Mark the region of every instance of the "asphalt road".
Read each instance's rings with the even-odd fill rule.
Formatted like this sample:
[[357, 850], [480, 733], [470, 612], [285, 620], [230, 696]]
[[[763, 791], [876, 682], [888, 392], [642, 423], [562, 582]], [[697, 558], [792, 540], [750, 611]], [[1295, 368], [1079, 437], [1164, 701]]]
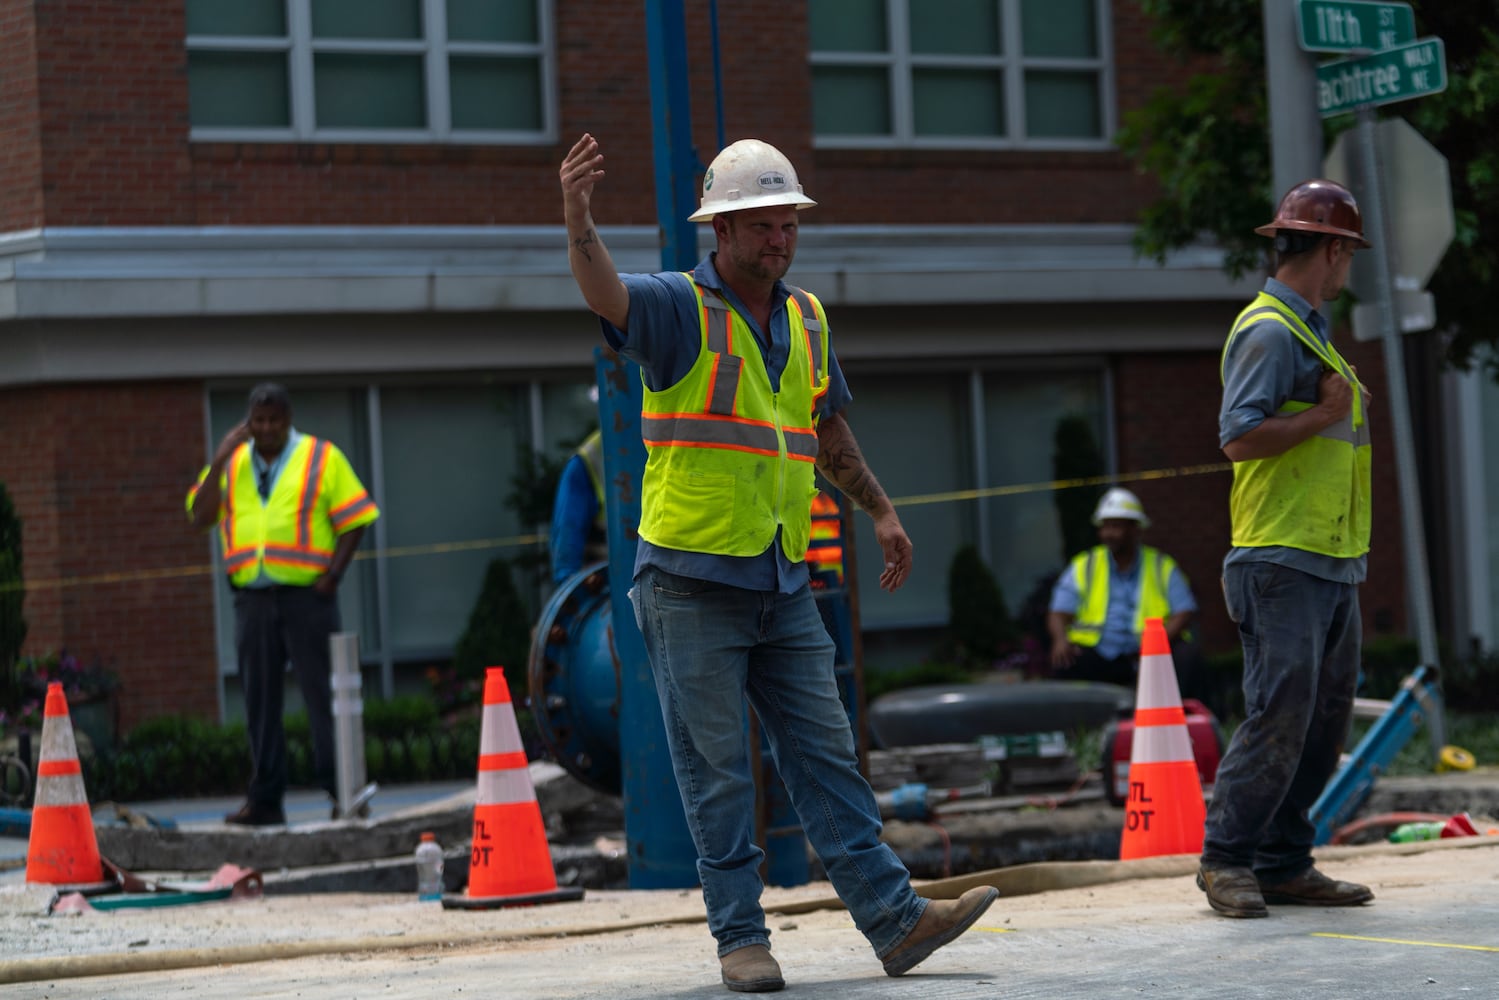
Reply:
[[[787, 996], [833, 1000], [873, 998], [1110, 998], [1126, 996], [1212, 998], [1492, 998], [1499, 988], [1499, 837], [1483, 837], [1466, 844], [1330, 849], [1322, 865], [1331, 874], [1373, 885], [1376, 903], [1352, 909], [1274, 908], [1268, 920], [1231, 920], [1213, 915], [1186, 873], [1002, 898], [973, 930], [898, 981], [886, 976], [843, 910], [825, 909], [772, 915], [773, 946], [788, 979]], [[161, 911], [116, 912], [0, 925], [0, 955], [27, 955], [15, 936], [31, 934], [38, 950], [99, 955], [85, 938], [108, 931], [142, 962], [138, 973], [13, 983], [0, 989], [7, 998], [324, 998], [504, 997], [567, 1000], [726, 997], [695, 891], [591, 893], [585, 903], [498, 911], [454, 911], [393, 897], [299, 897]], [[151, 950], [195, 941], [209, 949], [273, 935], [252, 930], [257, 923], [275, 928], [277, 940], [296, 944], [335, 934], [352, 944], [325, 954], [232, 965], [211, 960], [190, 969], [149, 970]], [[771, 905], [815, 897], [814, 886], [767, 895]], [[47, 946], [51, 934], [73, 939], [67, 948]]]

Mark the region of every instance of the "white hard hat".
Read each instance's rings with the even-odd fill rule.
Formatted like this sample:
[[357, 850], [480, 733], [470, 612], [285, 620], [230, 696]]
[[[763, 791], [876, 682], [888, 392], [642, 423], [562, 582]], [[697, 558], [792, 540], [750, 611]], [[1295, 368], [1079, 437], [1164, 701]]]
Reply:
[[704, 175], [701, 207], [688, 218], [691, 222], [709, 222], [716, 214], [777, 205], [794, 205], [799, 209], [817, 204], [802, 192], [795, 169], [787, 158], [775, 147], [758, 139], [742, 139], [727, 146], [715, 157]]
[[1143, 506], [1137, 496], [1128, 490], [1116, 487], [1107, 491], [1100, 500], [1093, 514], [1092, 522], [1095, 526], [1108, 519], [1128, 519], [1138, 521], [1142, 528], [1149, 526], [1150, 522], [1144, 511]]

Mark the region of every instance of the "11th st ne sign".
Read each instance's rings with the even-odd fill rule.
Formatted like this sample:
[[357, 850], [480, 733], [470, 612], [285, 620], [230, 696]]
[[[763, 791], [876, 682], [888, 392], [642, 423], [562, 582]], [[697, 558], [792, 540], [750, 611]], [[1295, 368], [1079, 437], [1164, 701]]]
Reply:
[[1316, 70], [1319, 115], [1326, 117], [1352, 110], [1360, 106], [1374, 106], [1397, 102], [1440, 92], [1446, 89], [1445, 50], [1441, 38], [1428, 38], [1354, 59], [1339, 60], [1318, 66]]
[[1382, 3], [1363, 0], [1297, 0], [1300, 47], [1305, 51], [1346, 52], [1357, 50], [1384, 50], [1416, 39], [1412, 7], [1407, 3]]

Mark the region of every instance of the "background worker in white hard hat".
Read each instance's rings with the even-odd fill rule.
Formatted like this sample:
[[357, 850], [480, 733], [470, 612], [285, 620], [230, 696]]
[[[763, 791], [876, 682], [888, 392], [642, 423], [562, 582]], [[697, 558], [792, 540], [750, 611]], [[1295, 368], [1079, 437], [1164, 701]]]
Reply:
[[1101, 544], [1076, 555], [1054, 585], [1047, 619], [1053, 670], [1062, 679], [1100, 681], [1134, 688], [1145, 619], [1162, 617], [1178, 671], [1187, 666], [1189, 654], [1179, 647], [1197, 609], [1187, 578], [1171, 556], [1141, 542], [1141, 534], [1151, 524], [1137, 495], [1116, 486], [1102, 495], [1092, 518]]
[[701, 207], [689, 218], [712, 225], [717, 247], [690, 273], [618, 274], [591, 218], [591, 198], [605, 171], [597, 140], [584, 134], [559, 167], [572, 273], [611, 347], [640, 366], [644, 387], [641, 431], [647, 447], [635, 584], [630, 593], [652, 665], [677, 780], [698, 855], [698, 870], [725, 986], [746, 993], [783, 988], [761, 904], [763, 853], [754, 842], [755, 791], [744, 711], [745, 696], [756, 712], [794, 806], [831, 882], [890, 975], [900, 975], [967, 929], [998, 895], [991, 887], [970, 890], [957, 900], [926, 901], [911, 890], [909, 872], [883, 841], [875, 796], [859, 773], [852, 733], [834, 678], [833, 644], [810, 591], [807, 564], [815, 468], [869, 514], [885, 561], [879, 584], [890, 592], [902, 586], [911, 570], [912, 546], [890, 501], [870, 470], [841, 412], [852, 399], [829, 342], [827, 318], [815, 297], [784, 282], [797, 246], [799, 209], [811, 206], [788, 159], [770, 144], [752, 138], [735, 142], [717, 155], [704, 176]]
[[1255, 231], [1274, 240], [1277, 270], [1232, 325], [1222, 353], [1223, 392], [1219, 420], [1220, 446], [1235, 465], [1230, 497], [1232, 547], [1224, 562], [1223, 587], [1229, 615], [1238, 625], [1244, 653], [1245, 720], [1236, 731], [1217, 771], [1197, 881], [1213, 909], [1230, 917], [1264, 917], [1269, 903], [1325, 906], [1362, 904], [1374, 898], [1368, 887], [1326, 877], [1313, 864], [1315, 831], [1308, 812], [1337, 768], [1349, 729], [1360, 662], [1362, 628], [1357, 585], [1365, 579], [1370, 536], [1371, 450], [1364, 389], [1355, 372], [1333, 345], [1322, 307], [1341, 293], [1356, 249], [1368, 248], [1357, 203], [1347, 188], [1319, 178], [1298, 184], [1283, 196], [1273, 220]]

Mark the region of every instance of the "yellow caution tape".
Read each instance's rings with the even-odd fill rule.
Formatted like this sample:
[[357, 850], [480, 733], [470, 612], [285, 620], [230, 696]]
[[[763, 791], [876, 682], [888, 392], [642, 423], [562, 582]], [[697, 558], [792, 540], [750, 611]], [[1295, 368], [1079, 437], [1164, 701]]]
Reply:
[[[1057, 491], [1082, 487], [1158, 480], [1231, 471], [1233, 464], [1225, 462], [1112, 475], [1105, 475], [1009, 485], [982, 489], [952, 491], [892, 498], [893, 506], [905, 507]], [[206, 575], [216, 571], [212, 563], [154, 569], [106, 573], [17, 582], [0, 582], [0, 594], [21, 590], [32, 592], [76, 587]], [[507, 537], [398, 547], [356, 553], [354, 559], [392, 558], [515, 547], [546, 542], [545, 533]]]

